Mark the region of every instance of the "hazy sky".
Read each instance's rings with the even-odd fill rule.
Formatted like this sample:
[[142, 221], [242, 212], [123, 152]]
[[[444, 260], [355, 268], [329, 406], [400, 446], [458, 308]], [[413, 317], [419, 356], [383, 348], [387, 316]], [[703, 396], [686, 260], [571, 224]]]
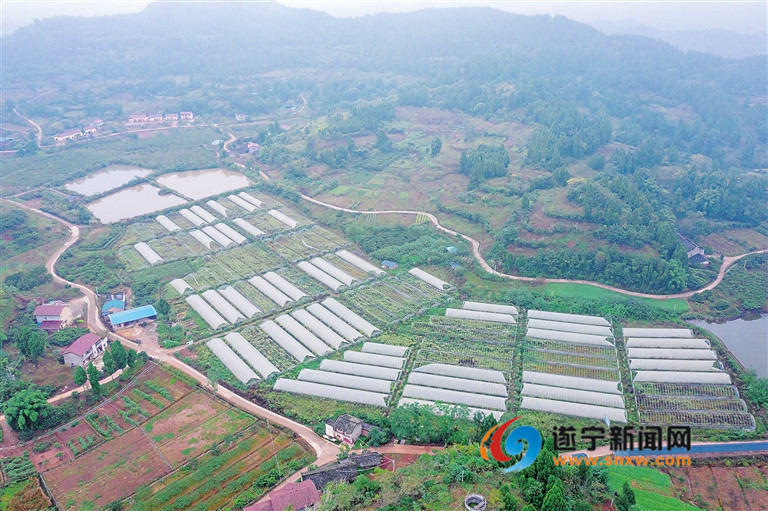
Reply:
[[[482, 5], [524, 14], [546, 13], [551, 14], [562, 14], [574, 19], [585, 22], [605, 20], [617, 21], [631, 19], [664, 30], [707, 28], [723, 28], [743, 33], [765, 32], [768, 24], [768, 4], [765, 0], [693, 2], [689, 1], [629, 1], [599, 0], [590, 2], [578, 1], [542, 1], [534, 2], [501, 0], [497, 1], [451, 1], [359, 0], [355, 1], [331, 0], [324, 1], [298, 0], [279, 0], [283, 5], [323, 10], [335, 16], [357, 16], [381, 12], [405, 12], [423, 8], [471, 5]], [[150, 1], [144, 0], [114, 0], [106, 1], [82, 0], [78, 1], [64, 0], [1, 0], [0, 5], [0, 19], [2, 23], [2, 33], [7, 33], [36, 19], [61, 15], [91, 16], [135, 12], [141, 11]]]

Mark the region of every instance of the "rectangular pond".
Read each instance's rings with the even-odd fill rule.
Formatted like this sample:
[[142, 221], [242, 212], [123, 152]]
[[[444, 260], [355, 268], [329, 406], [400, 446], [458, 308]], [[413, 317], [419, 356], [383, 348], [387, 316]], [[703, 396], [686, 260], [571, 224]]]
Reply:
[[249, 186], [253, 182], [241, 173], [223, 169], [205, 169], [199, 170], [171, 173], [160, 176], [155, 180], [160, 184], [191, 199], [196, 200]]
[[85, 196], [97, 195], [124, 185], [137, 177], [145, 177], [155, 171], [139, 167], [120, 165], [110, 165], [85, 177], [76, 180], [65, 185], [67, 189]]
[[768, 314], [761, 314], [728, 321], [721, 323], [708, 323], [704, 321], [689, 321], [693, 324], [708, 330], [718, 337], [745, 367], [754, 369], [759, 377], [768, 377]]
[[159, 188], [148, 184], [143, 184], [122, 190], [104, 197], [85, 206], [100, 221], [106, 224], [128, 219], [169, 208], [187, 202], [186, 200], [173, 194], [161, 195]]

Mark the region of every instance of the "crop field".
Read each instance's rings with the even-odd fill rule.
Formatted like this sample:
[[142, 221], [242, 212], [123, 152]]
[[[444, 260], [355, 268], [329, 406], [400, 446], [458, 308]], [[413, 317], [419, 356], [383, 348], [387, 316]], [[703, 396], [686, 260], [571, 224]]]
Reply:
[[277, 254], [282, 258], [290, 262], [296, 262], [309, 257], [340, 249], [349, 245], [349, 242], [322, 227], [315, 225], [310, 228], [294, 232], [289, 236], [276, 237], [265, 242], [270, 251]]
[[[179, 232], [174, 234], [154, 239], [148, 242], [148, 245], [156, 251], [164, 260], [168, 261], [198, 256], [202, 254], [207, 254], [211, 251], [207, 250], [189, 234], [186, 232]], [[220, 249], [219, 245], [214, 243], [211, 250], [217, 251]]]
[[239, 332], [281, 371], [285, 371], [296, 365], [296, 360], [272, 340], [264, 331], [257, 327], [248, 327]]
[[531, 349], [540, 350], [559, 351], [598, 357], [611, 358], [616, 358], [615, 348], [602, 346], [588, 345], [581, 345], [572, 343], [550, 340], [529, 339], [526, 340], [526, 346]]
[[[426, 348], [420, 349], [416, 356], [413, 367], [417, 368], [430, 363], [438, 363], [470, 367], [475, 368], [498, 370], [508, 375], [512, 368], [511, 354], [507, 354], [505, 358], [501, 358], [490, 356], [492, 352], [485, 352], [481, 347], [479, 350], [484, 353], [488, 353], [488, 356], [483, 356], [465, 353], [462, 349], [466, 347], [466, 343], [459, 346], [444, 345], [440, 346], [444, 351], [439, 351]], [[447, 351], [452, 349], [456, 351]]]
[[755, 419], [750, 413], [727, 412], [707, 410], [678, 410], [666, 409], [662, 410], [648, 409], [638, 409], [640, 422], [644, 424], [663, 425], [673, 424], [688, 425], [696, 427], [701, 427], [725, 429], [746, 429], [755, 430]]
[[637, 398], [638, 407], [645, 409], [667, 409], [708, 411], [731, 412], [747, 412], [747, 408], [745, 402], [740, 399], [718, 399], [700, 398], [690, 399], [660, 396], [639, 395]]
[[125, 244], [134, 244], [140, 242], [146, 242], [153, 239], [162, 237], [168, 234], [168, 231], [156, 221], [151, 221], [135, 222], [129, 225], [121, 241]]
[[[133, 387], [85, 417], [93, 436], [107, 439], [75, 453], [74, 459], [44, 472], [43, 477], [61, 509], [97, 509], [114, 501], [122, 499], [211, 449], [215, 445], [243, 430], [259, 431], [255, 418], [226, 404], [205, 392], [198, 390], [154, 365]], [[81, 423], [78, 429], [71, 429], [69, 444], [76, 438], [87, 438], [88, 432]]]
[[529, 349], [526, 353], [526, 358], [530, 357], [530, 359], [548, 363], [569, 364], [590, 367], [616, 369], [616, 357], [609, 358], [607, 357], [594, 356], [558, 351]]
[[654, 394], [670, 396], [698, 396], [704, 398], [738, 398], [739, 394], [738, 390], [735, 386], [727, 385], [684, 383], [635, 383], [634, 387], [636, 394], [640, 395], [645, 394]]
[[278, 308], [275, 303], [260, 292], [247, 281], [238, 281], [231, 285], [242, 294], [266, 314], [270, 313]]
[[746, 466], [736, 466], [730, 467], [701, 465], [682, 467], [668, 468], [674, 490], [681, 499], [695, 503], [702, 509], [727, 509], [731, 511], [747, 511], [765, 509], [765, 504], [768, 491], [768, 464], [762, 460]]
[[310, 297], [316, 297], [328, 292], [328, 288], [315, 279], [296, 267], [297, 266], [290, 265], [274, 271], [304, 292]]
[[411, 333], [439, 338], [444, 341], [460, 339], [459, 340], [487, 342], [500, 342], [511, 343], [515, 340], [517, 328], [515, 325], [469, 320], [432, 315], [419, 321], [414, 321], [411, 325]]
[[448, 295], [407, 274], [381, 279], [359, 286], [352, 290], [341, 295], [341, 301], [348, 307], [354, 310], [360, 311], [380, 325], [390, 325], [423, 312], [427, 309], [440, 304]]
[[250, 278], [255, 275], [280, 267], [284, 263], [281, 259], [258, 242], [223, 251], [215, 255], [205, 256], [203, 264], [197, 271], [185, 277], [185, 281], [196, 291], [200, 291], [211, 288], [215, 288], [227, 283]]

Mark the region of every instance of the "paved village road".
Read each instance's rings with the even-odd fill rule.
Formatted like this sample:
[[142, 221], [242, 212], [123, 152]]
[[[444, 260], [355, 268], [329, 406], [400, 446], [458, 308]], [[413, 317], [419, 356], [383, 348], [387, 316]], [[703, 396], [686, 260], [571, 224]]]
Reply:
[[673, 294], [652, 294], [630, 291], [620, 288], [595, 282], [582, 280], [537, 278], [518, 276], [498, 272], [489, 265], [480, 253], [480, 241], [442, 226], [438, 221], [436, 216], [428, 212], [405, 210], [375, 210], [367, 211], [355, 210], [338, 206], [323, 202], [305, 195], [300, 195], [303, 199], [321, 206], [336, 210], [350, 213], [372, 215], [387, 214], [422, 215], [428, 218], [433, 226], [441, 231], [454, 236], [459, 236], [470, 243], [474, 257], [486, 271], [494, 275], [512, 280], [531, 282], [560, 283], [570, 283], [590, 285], [630, 296], [662, 300], [676, 298], [688, 298], [698, 293], [713, 289], [722, 281], [728, 268], [744, 257], [755, 254], [766, 253], [768, 249], [759, 250], [735, 256], [724, 257], [720, 270], [716, 279], [703, 288], [697, 290]]

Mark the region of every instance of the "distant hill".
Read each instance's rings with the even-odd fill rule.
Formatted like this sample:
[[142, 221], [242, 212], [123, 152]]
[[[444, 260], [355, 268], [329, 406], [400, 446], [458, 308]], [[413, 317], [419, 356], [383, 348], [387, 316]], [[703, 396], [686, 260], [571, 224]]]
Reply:
[[768, 51], [768, 33], [742, 34], [733, 31], [716, 29], [698, 30], [665, 31], [630, 20], [616, 21], [603, 20], [589, 23], [609, 35], [629, 34], [645, 36], [665, 41], [684, 51], [692, 50], [732, 58], [739, 58], [757, 55], [765, 55]]

